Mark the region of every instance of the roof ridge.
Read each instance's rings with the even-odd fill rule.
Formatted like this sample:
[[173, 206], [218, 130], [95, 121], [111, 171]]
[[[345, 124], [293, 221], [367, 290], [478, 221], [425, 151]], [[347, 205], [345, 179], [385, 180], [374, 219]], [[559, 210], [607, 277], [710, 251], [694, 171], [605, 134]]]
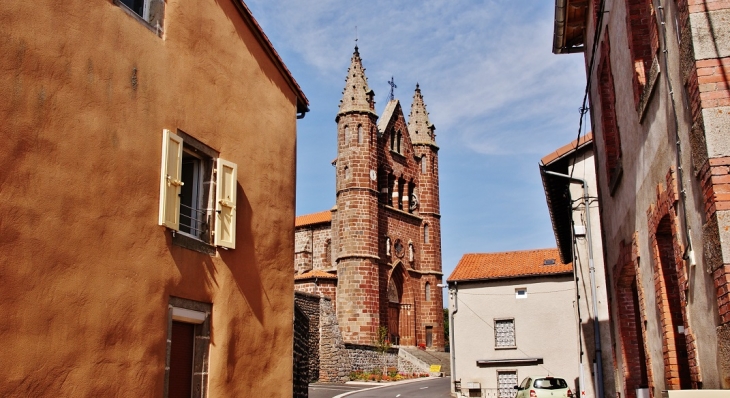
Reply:
[[487, 254], [496, 254], [513, 253], [530, 252], [543, 251], [554, 250], [558, 251], [558, 248], [554, 248], [550, 247], [552, 248], [529, 249], [513, 250], [497, 252], [480, 252], [466, 253], [463, 255], [476, 254], [482, 255]]

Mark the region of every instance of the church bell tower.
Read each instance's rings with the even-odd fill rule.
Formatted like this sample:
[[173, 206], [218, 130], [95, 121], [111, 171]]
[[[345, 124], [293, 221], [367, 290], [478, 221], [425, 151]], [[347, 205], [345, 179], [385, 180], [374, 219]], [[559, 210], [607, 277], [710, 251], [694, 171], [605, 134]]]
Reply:
[[377, 160], [377, 115], [375, 111], [374, 93], [369, 87], [358, 49], [356, 45], [345, 81], [345, 86], [336, 119], [337, 127], [336, 192], [336, 208], [333, 212], [332, 233], [335, 250], [333, 254], [337, 267], [338, 282], [336, 298], [337, 314], [343, 338], [346, 343], [370, 345], [375, 341], [380, 320], [378, 299], [379, 289]]

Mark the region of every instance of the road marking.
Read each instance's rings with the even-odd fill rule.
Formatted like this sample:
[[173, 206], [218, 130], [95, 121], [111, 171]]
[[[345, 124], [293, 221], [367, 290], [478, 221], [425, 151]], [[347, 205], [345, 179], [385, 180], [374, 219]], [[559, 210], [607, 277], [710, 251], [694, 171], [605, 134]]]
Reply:
[[401, 395], [402, 394], [398, 394], [397, 396], [396, 394], [396, 398], [400, 397]]
[[421, 389], [426, 389], [430, 387], [423, 387], [419, 389], [423, 390]]

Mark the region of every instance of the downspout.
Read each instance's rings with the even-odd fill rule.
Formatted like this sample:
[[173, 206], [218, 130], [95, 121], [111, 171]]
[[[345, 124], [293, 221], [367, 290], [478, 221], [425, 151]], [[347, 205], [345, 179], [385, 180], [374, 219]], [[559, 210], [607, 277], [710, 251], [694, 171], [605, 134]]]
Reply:
[[582, 184], [584, 201], [586, 212], [586, 236], [589, 258], [589, 271], [592, 296], [592, 308], [594, 315], [594, 340], [595, 350], [596, 372], [595, 387], [598, 398], [604, 398], [603, 379], [602, 353], [601, 348], [600, 327], [598, 318], [597, 293], [595, 278], [595, 271], [592, 242], [588, 188], [588, 185], [586, 180], [564, 174], [548, 171], [543, 172], [547, 174], [568, 179], [572, 181], [580, 182]]
[[456, 373], [455, 350], [455, 333], [454, 316], [458, 311], [458, 299], [457, 295], [458, 291], [458, 283], [456, 280], [454, 283], [454, 289], [449, 289], [449, 292], [454, 304], [454, 309], [450, 315], [450, 337], [451, 341], [450, 345], [451, 357], [451, 376], [452, 386], [454, 386]]
[[[576, 295], [577, 325], [579, 352], [579, 387], [581, 392], [585, 390], [584, 373], [583, 360], [584, 356], [584, 352], [581, 329], [580, 326], [582, 322], [582, 317], [580, 307], [580, 296], [578, 272], [577, 268], [575, 266], [576, 255], [578, 251], [574, 228], [571, 232], [573, 242], [572, 246], [573, 250], [573, 265], [574, 263], [573, 272], [574, 282], [576, 290]], [[570, 225], [573, 225], [572, 221]]]

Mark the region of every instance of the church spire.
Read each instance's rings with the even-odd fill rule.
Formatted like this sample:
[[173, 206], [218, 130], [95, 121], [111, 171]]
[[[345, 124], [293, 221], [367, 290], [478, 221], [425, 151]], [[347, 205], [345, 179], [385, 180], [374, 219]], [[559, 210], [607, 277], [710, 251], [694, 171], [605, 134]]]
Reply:
[[346, 79], [346, 83], [340, 103], [338, 115], [354, 111], [374, 113], [374, 92], [369, 88], [360, 56], [359, 51], [356, 45], [352, 58]]
[[435, 144], [435, 127], [430, 123], [421, 91], [419, 85], [417, 84], [413, 98], [410, 115], [408, 121], [408, 128], [413, 144]]

